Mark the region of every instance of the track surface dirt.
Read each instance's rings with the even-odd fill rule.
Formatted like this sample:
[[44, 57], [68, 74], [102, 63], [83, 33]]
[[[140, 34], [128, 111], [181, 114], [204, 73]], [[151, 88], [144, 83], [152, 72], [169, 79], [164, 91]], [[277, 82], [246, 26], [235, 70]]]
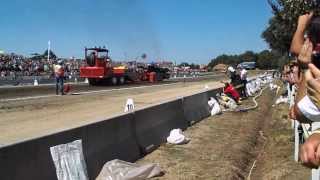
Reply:
[[[271, 107], [274, 100], [275, 93], [266, 90], [259, 99], [259, 108], [253, 111], [242, 113], [230, 112], [220, 115], [208, 118], [191, 127], [183, 133], [192, 140], [188, 144], [182, 145], [164, 145], [141, 160], [137, 163], [143, 164], [152, 162], [159, 164], [161, 168], [165, 171], [165, 175], [155, 179], [162, 180], [210, 180], [215, 179], [219, 180], [228, 179], [247, 179], [251, 168], [253, 172], [250, 177], [252, 180], [261, 179], [269, 180], [274, 179], [302, 179], [309, 179], [311, 171], [294, 162], [293, 157], [292, 131], [290, 128], [290, 122], [283, 119], [288, 107], [281, 107], [274, 110]], [[251, 100], [246, 100], [243, 105], [252, 104]], [[255, 168], [251, 167], [256, 159]]]
[[140, 108], [165, 101], [203, 91], [206, 84], [213, 89], [223, 86], [217, 81], [213, 81], [187, 82], [186, 83], [180, 82], [178, 83], [158, 86], [128, 89], [109, 91], [105, 91], [82, 95], [78, 95], [56, 96], [45, 98], [26, 100], [3, 102], [0, 103], [0, 146], [6, 145], [41, 136], [80, 126], [94, 122], [99, 121], [123, 112], [125, 103], [128, 98], [133, 98], [136, 108]]

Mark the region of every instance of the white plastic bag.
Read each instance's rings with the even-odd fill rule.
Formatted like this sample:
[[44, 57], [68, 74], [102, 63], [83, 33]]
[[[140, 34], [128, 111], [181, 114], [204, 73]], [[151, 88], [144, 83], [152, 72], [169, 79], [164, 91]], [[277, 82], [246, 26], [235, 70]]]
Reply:
[[56, 172], [58, 180], [88, 180], [86, 165], [83, 154], [82, 145], [81, 140], [77, 140], [75, 141], [67, 144], [63, 144], [52, 147], [50, 147], [50, 151], [56, 168]]
[[215, 98], [211, 97], [209, 101], [208, 100], [208, 104], [211, 110], [211, 116], [216, 115], [220, 113], [222, 112], [220, 111], [222, 111], [220, 106], [218, 102], [217, 102]]
[[287, 103], [288, 102], [288, 98], [286, 97], [281, 96], [276, 100], [275, 104], [277, 105], [283, 103]]
[[270, 84], [270, 90], [273, 90], [278, 89], [279, 86], [275, 84], [271, 83]]
[[248, 83], [246, 86], [246, 90], [248, 91], [246, 91], [249, 96], [253, 96], [254, 92], [253, 85], [253, 83]]
[[189, 139], [184, 136], [181, 129], [174, 129], [170, 131], [170, 134], [168, 138], [167, 136], [167, 142], [171, 144], [176, 144], [176, 145], [180, 144], [184, 144], [190, 141]]
[[157, 176], [161, 175], [163, 173], [159, 166], [155, 164], [139, 165], [135, 163], [130, 163], [116, 159], [106, 163], [103, 167], [96, 180], [143, 180]]

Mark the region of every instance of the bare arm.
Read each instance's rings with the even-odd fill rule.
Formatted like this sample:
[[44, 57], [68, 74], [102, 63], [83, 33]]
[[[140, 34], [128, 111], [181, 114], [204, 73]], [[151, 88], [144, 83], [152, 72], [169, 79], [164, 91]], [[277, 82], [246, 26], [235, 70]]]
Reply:
[[313, 13], [308, 13], [310, 14], [306, 14], [299, 17], [298, 22], [297, 28], [293, 37], [290, 50], [291, 52], [292, 53], [298, 55], [300, 54], [300, 51], [304, 43], [304, 37], [305, 31], [313, 15]]
[[299, 154], [301, 160], [304, 165], [310, 168], [318, 168], [320, 164], [319, 160], [320, 160], [319, 155], [320, 157], [320, 146], [319, 148], [320, 142], [320, 134], [318, 133], [311, 135], [301, 147]]

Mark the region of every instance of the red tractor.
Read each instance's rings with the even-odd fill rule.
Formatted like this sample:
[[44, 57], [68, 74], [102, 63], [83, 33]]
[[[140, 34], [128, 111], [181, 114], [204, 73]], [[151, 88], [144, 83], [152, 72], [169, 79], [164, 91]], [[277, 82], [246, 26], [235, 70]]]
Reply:
[[111, 60], [109, 56], [109, 50], [105, 48], [100, 48], [94, 47], [96, 48], [85, 48], [85, 56], [86, 66], [80, 68], [80, 77], [83, 78], [88, 78], [90, 85], [98, 85], [106, 82], [110, 82], [114, 85], [119, 84], [124, 84], [126, 79], [126, 71], [125, 67], [113, 67], [112, 64]]
[[124, 66], [113, 66], [111, 60], [109, 56], [109, 50], [105, 48], [93, 48], [85, 48], [85, 56], [86, 66], [80, 68], [80, 78], [88, 78], [90, 85], [97, 85], [110, 82], [114, 85], [121, 85], [128, 81], [134, 82], [137, 81], [147, 81], [152, 82], [161, 81], [170, 77], [169, 70], [156, 67], [153, 65], [149, 66], [146, 68], [141, 68], [137, 67], [134, 69], [129, 69]]

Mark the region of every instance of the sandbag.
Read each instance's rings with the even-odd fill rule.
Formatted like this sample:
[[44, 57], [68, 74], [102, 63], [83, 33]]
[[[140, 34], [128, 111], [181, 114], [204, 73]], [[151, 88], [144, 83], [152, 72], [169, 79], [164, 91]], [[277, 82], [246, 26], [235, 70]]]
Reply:
[[234, 110], [238, 107], [237, 103], [233, 99], [222, 93], [221, 95], [217, 96], [218, 100], [220, 105], [226, 109], [233, 110]]
[[164, 174], [163, 173], [159, 166], [155, 164], [139, 165], [135, 163], [131, 163], [116, 159], [106, 163], [103, 167], [100, 173], [96, 179], [97, 180], [142, 180], [150, 178], [157, 176]]

